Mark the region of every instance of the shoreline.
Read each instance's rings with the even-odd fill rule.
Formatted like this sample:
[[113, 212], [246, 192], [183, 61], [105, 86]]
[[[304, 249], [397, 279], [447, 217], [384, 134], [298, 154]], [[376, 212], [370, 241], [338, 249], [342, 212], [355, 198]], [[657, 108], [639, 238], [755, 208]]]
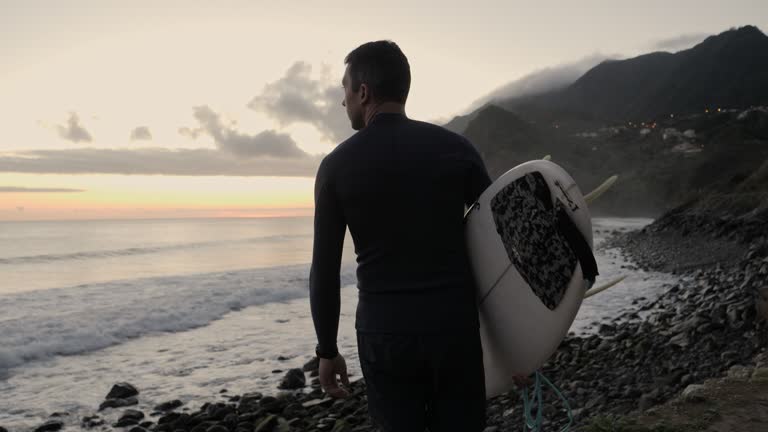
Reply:
[[[610, 321], [600, 322], [597, 334], [586, 336], [569, 335], [542, 369], [545, 375], [562, 389], [572, 408], [576, 427], [582, 427], [607, 416], [632, 416], [674, 400], [689, 386], [727, 375], [735, 367], [756, 368], [755, 357], [768, 347], [768, 326], [756, 316], [754, 290], [768, 279], [768, 239], [762, 237], [751, 240], [732, 225], [725, 231], [698, 231], [677, 220], [662, 218], [642, 229], [613, 235], [601, 247], [617, 247], [639, 268], [673, 273], [681, 276], [680, 281], [670, 286], [654, 300], [638, 299], [627, 309], [618, 311]], [[220, 394], [222, 402], [206, 403], [194, 411], [178, 406], [166, 413], [161, 410], [144, 414], [131, 411], [131, 405], [96, 413], [97, 417], [70, 419], [62, 413], [34, 431], [52, 431], [79, 424], [82, 429], [109, 430], [110, 425], [131, 423], [121, 429], [129, 432], [190, 430], [196, 432], [236, 432], [309, 430], [330, 431], [372, 431], [367, 412], [364, 383], [360, 376], [352, 385], [352, 397], [340, 401], [322, 400], [321, 392], [309, 382], [303, 393], [284, 392], [269, 396], [252, 393], [237, 395]], [[510, 392], [488, 401], [488, 432], [522, 428], [522, 405], [518, 394]], [[568, 418], [551, 393], [545, 391], [545, 427], [560, 428]], [[311, 369], [304, 366], [308, 382], [313, 379]], [[754, 225], [748, 225], [748, 231], [754, 232]]]

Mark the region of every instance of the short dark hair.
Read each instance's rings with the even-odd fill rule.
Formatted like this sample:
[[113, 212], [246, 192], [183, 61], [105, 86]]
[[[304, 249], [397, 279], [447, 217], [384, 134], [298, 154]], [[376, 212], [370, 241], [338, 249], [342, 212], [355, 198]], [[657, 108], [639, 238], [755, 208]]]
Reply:
[[361, 84], [366, 83], [372, 91], [372, 98], [379, 102], [386, 102], [391, 101], [404, 104], [409, 92], [411, 77], [408, 60], [396, 43], [387, 40], [364, 43], [352, 51], [346, 57], [344, 62], [349, 65], [349, 74], [351, 81], [350, 85], [353, 91], [358, 91]]

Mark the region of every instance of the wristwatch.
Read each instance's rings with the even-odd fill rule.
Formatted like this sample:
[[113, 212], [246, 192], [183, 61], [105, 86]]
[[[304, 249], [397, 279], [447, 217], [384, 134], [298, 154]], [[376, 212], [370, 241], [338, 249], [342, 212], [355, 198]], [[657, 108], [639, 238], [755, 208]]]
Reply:
[[322, 350], [320, 345], [318, 344], [316, 347], [316, 353], [317, 357], [325, 359], [332, 359], [339, 355], [338, 349], [336, 345], [333, 345], [330, 349]]

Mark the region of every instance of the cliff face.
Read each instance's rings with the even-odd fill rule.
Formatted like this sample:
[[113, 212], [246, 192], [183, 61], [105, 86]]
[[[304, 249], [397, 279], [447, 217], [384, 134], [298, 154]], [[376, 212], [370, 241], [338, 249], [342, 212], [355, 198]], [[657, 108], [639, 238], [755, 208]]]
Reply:
[[694, 200], [714, 200], [716, 196], [728, 195], [742, 209], [753, 209], [765, 202], [768, 180], [768, 109], [759, 108], [705, 113], [671, 117], [648, 123], [629, 122], [618, 125], [579, 130], [567, 125], [549, 124], [543, 125], [524, 120], [521, 116], [496, 106], [489, 106], [479, 112], [469, 123], [464, 133], [481, 153], [494, 179], [520, 163], [548, 155], [571, 174], [585, 193], [613, 174], [621, 176], [617, 184], [592, 207], [594, 214], [626, 216], [657, 216], [681, 204]]
[[747, 26], [710, 37], [693, 48], [675, 53], [653, 53], [622, 61], [606, 61], [591, 69], [570, 86], [556, 91], [497, 102], [455, 119], [445, 126], [466, 136], [478, 147], [493, 178], [523, 162], [549, 154], [574, 177], [585, 193], [610, 175], [619, 174], [619, 183], [593, 206], [593, 212], [599, 215], [636, 216], [657, 216], [686, 202], [690, 211], [743, 213], [750, 211], [760, 212], [768, 190], [765, 173], [768, 168], [768, 77], [768, 37], [755, 27]]

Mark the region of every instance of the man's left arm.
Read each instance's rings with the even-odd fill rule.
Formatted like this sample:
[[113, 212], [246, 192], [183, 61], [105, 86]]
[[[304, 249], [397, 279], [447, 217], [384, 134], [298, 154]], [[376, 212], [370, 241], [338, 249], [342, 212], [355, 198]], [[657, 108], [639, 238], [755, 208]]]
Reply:
[[327, 360], [335, 360], [330, 376], [321, 377], [321, 382], [329, 393], [337, 388], [335, 373], [341, 374], [342, 382], [348, 382], [343, 357], [339, 356], [336, 342], [338, 330], [340, 309], [340, 268], [346, 224], [336, 192], [332, 172], [326, 159], [322, 161], [318, 170], [315, 183], [315, 206], [313, 254], [310, 275], [310, 301], [313, 320], [318, 341], [317, 352], [321, 359], [321, 373], [328, 368]]

